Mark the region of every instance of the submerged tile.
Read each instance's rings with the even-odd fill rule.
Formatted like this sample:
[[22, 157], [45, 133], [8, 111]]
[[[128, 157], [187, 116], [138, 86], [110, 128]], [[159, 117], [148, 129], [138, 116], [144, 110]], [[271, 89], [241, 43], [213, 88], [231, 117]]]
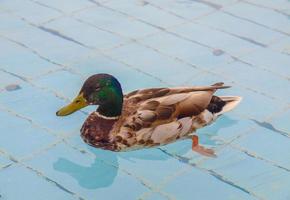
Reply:
[[64, 118], [57, 117], [55, 114], [58, 109], [62, 107], [67, 103], [52, 94], [42, 90], [38, 89], [27, 84], [23, 84], [21, 90], [17, 90], [12, 92], [4, 92], [0, 93], [0, 104], [18, 114], [22, 116], [27, 117], [39, 125], [50, 129], [55, 132], [60, 134], [65, 133], [67, 134], [80, 129], [81, 123], [85, 118], [86, 116], [79, 112], [73, 114], [73, 115]]
[[[64, 17], [58, 20], [45, 24], [45, 27], [50, 28], [61, 33], [62, 34], [74, 39], [75, 40], [89, 47], [99, 49], [107, 49], [115, 47], [123, 43], [125, 43], [129, 41], [128, 39], [120, 37], [120, 36], [104, 31], [92, 26], [76, 20], [70, 17]], [[86, 30], [85, 32], [82, 30]]]
[[0, 127], [2, 134], [0, 142], [1, 149], [5, 150], [7, 152], [17, 159], [21, 159], [22, 157], [30, 155], [40, 150], [48, 145], [52, 143], [56, 140], [56, 137], [52, 135], [46, 131], [37, 127], [28, 121], [15, 116], [13, 114], [2, 111], [0, 111], [1, 124]]
[[163, 190], [168, 193], [174, 195], [178, 199], [190, 200], [193, 199], [229, 199], [227, 200], [236, 199], [256, 199], [246, 192], [241, 190], [240, 189], [228, 184], [221, 181], [207, 172], [198, 170], [198, 169], [193, 168], [184, 173], [179, 176], [168, 183]]
[[25, 0], [15, 0], [11, 1], [9, 0], [5, 0], [1, 2], [1, 7], [3, 7], [11, 11], [17, 15], [22, 17], [32, 22], [33, 23], [41, 23], [53, 18], [57, 17], [61, 15], [61, 13], [53, 9], [48, 8], [35, 3], [33, 1]]
[[85, 59], [79, 60], [79, 62], [72, 64], [71, 67], [81, 73], [84, 77], [88, 77], [95, 74], [100, 73], [106, 73], [110, 74], [114, 76], [118, 79], [122, 86], [124, 93], [127, 93], [137, 89], [147, 88], [154, 87], [162, 87], [167, 86], [159, 80], [147, 74], [145, 74], [135, 69], [134, 68], [113, 60], [101, 55], [94, 55]]
[[276, 12], [273, 10], [268, 9], [258, 6], [257, 6], [242, 2], [238, 3], [224, 9], [225, 11], [242, 18], [244, 18], [263, 25], [268, 27], [285, 33], [288, 34], [290, 33], [290, 22], [287, 16], [286, 16], [281, 13]]
[[128, 17], [127, 16], [103, 7], [97, 7], [75, 14], [76, 18], [77, 18], [94, 25], [98, 27], [115, 33], [120, 35], [124, 37], [135, 38], [139, 38], [159, 31], [159, 29]]
[[[138, 44], [131, 44], [112, 50], [109, 52], [112, 57], [123, 62], [127, 63], [133, 67], [159, 78], [160, 79], [171, 85], [180, 85], [194, 74], [201, 72], [194, 68], [183, 63], [177, 61], [173, 58], [163, 55], [151, 49], [145, 47]], [[178, 74], [178, 76], [175, 75]]]
[[163, 32], [153, 35], [141, 40], [140, 42], [174, 58], [178, 58], [183, 60], [188, 63], [196, 66], [202, 69], [206, 70], [211, 69], [217, 65], [224, 63], [231, 59], [229, 55], [224, 54], [224, 53], [221, 49], [214, 51], [211, 49], [197, 44], [193, 42], [189, 41], [168, 33]]
[[202, 163], [202, 167], [212, 171], [221, 179], [234, 184], [254, 194], [259, 198], [273, 199], [287, 199], [289, 196], [289, 192], [286, 188], [289, 183], [290, 179], [289, 173], [268, 163], [249, 156], [244, 153], [234, 149], [230, 147], [227, 147], [220, 151], [216, 159], [209, 159]]
[[[95, 198], [96, 196], [103, 197], [107, 199], [118, 199], [118, 198], [131, 200], [135, 199], [143, 193], [148, 191], [148, 189], [134, 177], [125, 173], [121, 170], [119, 168], [118, 160], [115, 153], [111, 153], [91, 152], [96, 155], [94, 157], [82, 152], [72, 149], [66, 145], [61, 144], [43, 154], [26, 163], [30, 166], [40, 171], [50, 178], [62, 185], [71, 191], [77, 192], [79, 195], [87, 199]], [[104, 156], [105, 160], [99, 159], [100, 156]]]
[[6, 199], [20, 200], [25, 199], [43, 199], [41, 200], [58, 199], [74, 200], [79, 199], [72, 194], [71, 194], [59, 185], [56, 184], [46, 179], [40, 175], [22, 166], [18, 165], [0, 171], [0, 179], [1, 193], [0, 191], [1, 198]]
[[[273, 129], [270, 127], [266, 128], [262, 127], [258, 127], [250, 133], [243, 137], [231, 143], [240, 147], [253, 154], [253, 156], [258, 156], [270, 161], [274, 164], [278, 165], [290, 170], [290, 161], [284, 157], [290, 150], [290, 138], [286, 136], [282, 135], [283, 134], [279, 130]], [[259, 141], [259, 144], [256, 142]], [[271, 144], [268, 142], [271, 141]]]
[[157, 8], [153, 6], [149, 3], [145, 4], [140, 3], [133, 0], [121, 0], [117, 2], [111, 1], [106, 2], [104, 5], [122, 12], [135, 17], [136, 18], [156, 26], [164, 28], [172, 26], [183, 23], [186, 21], [161, 9]]

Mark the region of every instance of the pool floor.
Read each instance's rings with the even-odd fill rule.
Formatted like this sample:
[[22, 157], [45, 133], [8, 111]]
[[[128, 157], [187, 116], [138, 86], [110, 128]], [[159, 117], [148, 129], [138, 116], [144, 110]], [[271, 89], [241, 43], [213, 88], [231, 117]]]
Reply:
[[[290, 26], [290, 1], [282, 0], [94, 0], [1, 0], [0, 6], [0, 200], [59, 200], [91, 200], [95, 199], [108, 200], [248, 200], [290, 200]], [[243, 97], [243, 101], [235, 110], [225, 114], [213, 124], [197, 131], [201, 144], [216, 151], [217, 158], [204, 157], [191, 151], [191, 140], [185, 140], [157, 148], [129, 152], [117, 153], [92, 148], [82, 141], [79, 131], [88, 113], [96, 108], [91, 107], [64, 118], [60, 118], [55, 115], [56, 111], [71, 100], [78, 92], [84, 80], [89, 76], [98, 73], [108, 73], [117, 77], [126, 93], [139, 88], [208, 85], [221, 81], [233, 87], [218, 91], [216, 95], [237, 95]]]

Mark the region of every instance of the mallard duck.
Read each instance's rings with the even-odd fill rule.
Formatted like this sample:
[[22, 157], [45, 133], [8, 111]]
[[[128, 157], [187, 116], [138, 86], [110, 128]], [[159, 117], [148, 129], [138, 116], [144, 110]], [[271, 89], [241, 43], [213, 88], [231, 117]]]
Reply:
[[215, 156], [214, 151], [201, 146], [198, 141], [198, 137], [194, 134], [196, 130], [210, 124], [218, 118], [222, 114], [233, 109], [241, 101], [241, 97], [237, 96], [214, 96], [215, 90], [229, 88], [222, 83], [217, 83], [210, 86], [189, 87], [140, 89], [124, 95], [122, 91], [121, 85], [117, 79], [111, 75], [107, 74], [97, 74], [88, 78], [84, 83], [77, 97], [68, 105], [56, 112], [56, 116], [65, 116], [89, 105], [98, 105], [97, 110], [91, 113], [84, 123], [81, 129], [81, 136], [86, 143], [94, 147], [114, 151], [126, 151], [159, 146], [168, 144], [179, 140], [192, 138], [192, 150], [207, 156]]

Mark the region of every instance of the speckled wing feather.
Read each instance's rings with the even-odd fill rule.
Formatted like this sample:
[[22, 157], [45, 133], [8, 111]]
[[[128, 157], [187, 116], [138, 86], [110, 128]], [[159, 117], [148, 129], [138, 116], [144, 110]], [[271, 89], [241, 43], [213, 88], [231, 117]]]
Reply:
[[130, 109], [127, 110], [123, 120], [119, 126], [120, 129], [117, 131], [115, 130], [117, 140], [122, 142], [126, 146], [134, 146], [138, 145], [147, 146], [151, 146], [168, 143], [174, 140], [178, 137], [182, 137], [192, 131], [193, 117], [197, 116], [205, 110], [209, 104], [216, 89], [223, 88], [227, 88], [227, 86], [223, 86], [221, 82], [212, 86], [206, 87], [195, 87], [173, 88], [174, 89], [166, 88], [158, 88], [135, 91], [125, 96], [125, 105], [131, 105]]

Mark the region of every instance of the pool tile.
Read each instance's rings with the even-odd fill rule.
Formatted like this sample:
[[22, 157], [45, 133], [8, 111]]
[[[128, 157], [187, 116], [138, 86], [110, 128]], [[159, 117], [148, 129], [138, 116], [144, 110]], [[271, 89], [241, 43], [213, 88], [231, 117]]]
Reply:
[[55, 9], [59, 10], [64, 13], [68, 14], [75, 11], [89, 7], [91, 7], [95, 5], [95, 4], [89, 1], [75, 0], [61, 0], [63, 1], [53, 0], [48, 1], [44, 0], [35, 0], [38, 2], [45, 5]]
[[60, 118], [55, 115], [55, 112], [62, 107], [67, 103], [62, 100], [49, 93], [31, 86], [27, 84], [22, 84], [20, 90], [9, 92], [4, 92], [0, 93], [0, 104], [9, 109], [19, 114], [29, 118], [34, 122], [40, 125], [50, 129], [60, 134], [65, 133], [67, 134], [80, 129], [81, 123], [85, 119], [85, 115], [79, 112], [73, 114], [69, 116]]
[[[225, 76], [234, 81], [242, 83], [245, 87], [252, 88], [265, 93], [282, 101], [283, 102], [289, 102], [290, 87], [290, 82], [287, 80], [279, 76], [259, 68], [238, 62], [234, 62], [220, 67], [215, 71]], [[239, 73], [236, 73], [238, 69]]]
[[[42, 58], [30, 49], [4, 39], [0, 38], [0, 49], [1, 47], [0, 62], [1, 68], [9, 72], [11, 72], [26, 78], [32, 78], [34, 77], [60, 68], [60, 67]], [[14, 59], [16, 55], [17, 59]]]
[[168, 193], [174, 195], [178, 199], [188, 200], [193, 199], [241, 199], [239, 200], [246, 199], [256, 199], [243, 191], [242, 191], [237, 188], [225, 183], [220, 181], [216, 178], [205, 171], [201, 171], [197, 169], [193, 168], [192, 169], [169, 182], [163, 190]]
[[[137, 2], [133, 0], [121, 0], [117, 2], [111, 1], [106, 2], [104, 5], [117, 10], [135, 17], [136, 18], [159, 27], [165, 28], [168, 27], [183, 23], [185, 22], [184, 20], [155, 7], [150, 4], [142, 4], [142, 2]], [[150, 15], [147, 14], [150, 13]]]
[[180, 163], [176, 163], [176, 159], [164, 153], [158, 149], [155, 148], [143, 150], [120, 153], [118, 153], [118, 160], [120, 168], [123, 168], [134, 174], [142, 177], [155, 185], [159, 185], [165, 178], [174, 174], [183, 168], [188, 167]]
[[122, 86], [124, 93], [127, 93], [137, 89], [143, 88], [158, 87], [163, 87], [168, 86], [161, 82], [156, 78], [146, 74], [142, 73], [139, 71], [119, 62], [110, 59], [104, 56], [100, 55], [94, 55], [84, 59], [79, 60], [78, 62], [71, 65], [70, 66], [84, 76], [85, 78], [97, 73], [106, 73], [110, 74], [114, 76], [118, 79]]
[[237, 16], [243, 18], [250, 20], [268, 27], [285, 33], [288, 34], [290, 33], [290, 22], [287, 16], [284, 15], [280, 13], [278, 13], [273, 10], [268, 9], [248, 4], [243, 2], [238, 3], [224, 9], [225, 11]]
[[[33, 26], [18, 19], [19, 18], [12, 17], [11, 19], [9, 15], [5, 14], [6, 17], [8, 17], [8, 20], [4, 20], [0, 19], [0, 27], [3, 27], [3, 35], [19, 43], [21, 46], [25, 46], [32, 51], [42, 59], [52, 63], [61, 64], [66, 64], [77, 61], [77, 60], [91, 52], [92, 50], [79, 44], [68, 38], [58, 33], [48, 29], [46, 29], [42, 26]], [[50, 42], [43, 42], [48, 41]]]
[[241, 39], [219, 31], [210, 28], [204, 25], [194, 23], [191, 24], [187, 24], [172, 28], [170, 31], [175, 33], [189, 40], [191, 40], [197, 43], [200, 43], [205, 46], [208, 46], [214, 49], [220, 49], [234, 56], [238, 56], [252, 51], [261, 48], [261, 47], [257, 45]]
[[[213, 50], [211, 49], [183, 39], [174, 35], [165, 32], [161, 32], [161, 33], [153, 35], [141, 40], [140, 42], [166, 54], [183, 60], [202, 69], [210, 69], [218, 65], [228, 61], [231, 59], [230, 56], [226, 54], [222, 51], [220, 55], [215, 55]], [[172, 48], [173, 45], [176, 48]]]
[[3, 166], [4, 167], [12, 163], [12, 161], [11, 161], [7, 158], [2, 155], [0, 155], [0, 170]]
[[9, 0], [5, 0], [1, 2], [1, 6], [11, 11], [17, 15], [22, 17], [32, 22], [33, 23], [39, 24], [53, 18], [57, 17], [61, 15], [61, 13], [57, 11], [40, 5], [28, 0], [15, 0], [11, 1]]
[[271, 0], [247, 0], [247, 2], [251, 3], [260, 7], [264, 7], [269, 8], [274, 10], [283, 11], [290, 9], [290, 6], [288, 1], [286, 0], [279, 0], [274, 2]]
[[235, 35], [235, 37], [243, 39], [251, 43], [255, 43], [262, 46], [271, 44], [273, 42], [281, 38], [285, 37], [286, 36], [278, 32], [271, 30], [261, 26], [258, 26], [250, 22], [240, 19], [234, 17], [225, 13], [221, 12], [218, 12], [211, 15], [202, 18], [198, 20], [198, 23], [205, 24], [216, 29], [224, 31]]
[[261, 49], [258, 51], [256, 51], [250, 54], [239, 57], [243, 60], [256, 66], [259, 66], [279, 74], [285, 77], [290, 78], [290, 70], [288, 66], [289, 66], [290, 62], [290, 56], [279, 52], [274, 51], [270, 49]]
[[[143, 193], [148, 191], [148, 189], [136, 179], [132, 176], [128, 175], [119, 169], [118, 161], [116, 156], [114, 153], [110, 154], [105, 154], [106, 160], [105, 162], [98, 159], [99, 155], [95, 152], [95, 158], [79, 151], [74, 150], [63, 144], [61, 144], [43, 154], [26, 163], [30, 166], [40, 171], [50, 178], [72, 191], [76, 191], [78, 194], [87, 199], [95, 198], [97, 196], [102, 197], [106, 197], [106, 199], [118, 199], [118, 198], [131, 200], [135, 199]], [[104, 156], [103, 152], [100, 156]]]
[[19, 85], [21, 83], [23, 83], [21, 82], [23, 81], [18, 78], [9, 74], [8, 74], [5, 72], [0, 71], [0, 78], [1, 76], [0, 83], [0, 90], [5, 88], [10, 85]]
[[[129, 40], [105, 31], [98, 29], [97, 28], [81, 22], [74, 19], [70, 17], [64, 17], [58, 20], [45, 24], [45, 27], [52, 29], [61, 33], [62, 34], [74, 39], [75, 40], [91, 48], [102, 49], [107, 49], [115, 47], [123, 43], [125, 43], [129, 41]], [[82, 30], [86, 30], [85, 32]]]
[[215, 9], [205, 4], [195, 1], [190, 1], [188, 0], [184, 1], [166, 0], [148, 0], [148, 2], [169, 12], [171, 12], [177, 15], [189, 20], [198, 18], [208, 14], [214, 11]]
[[44, 130], [37, 127], [31, 123], [25, 120], [15, 116], [12, 114], [2, 111], [0, 111], [1, 124], [0, 126], [1, 130], [4, 135], [5, 136], [1, 138], [0, 143], [1, 148], [7, 152], [17, 159], [21, 159], [22, 158], [38, 151], [42, 149], [48, 145], [56, 141], [56, 137]]
[[0, 171], [1, 198], [6, 199], [20, 200], [25, 199], [30, 199], [32, 198], [45, 200], [48, 199], [57, 199], [76, 200], [78, 199], [60, 187], [57, 187], [57, 185], [51, 182], [50, 182], [40, 175], [38, 175], [34, 172], [22, 166], [18, 165]]
[[289, 122], [290, 114], [290, 110], [288, 109], [282, 114], [281, 114], [273, 119], [271, 122], [276, 128], [282, 131], [287, 132], [290, 136], [290, 124], [287, 122]]
[[144, 198], [147, 200], [167, 200], [168, 198], [164, 196], [159, 193], [154, 193], [150, 195], [151, 196]]
[[[192, 74], [199, 73], [200, 71], [192, 67], [176, 61], [175, 59], [163, 55], [151, 49], [142, 46], [137, 44], [131, 44], [112, 50], [109, 52], [112, 57], [116, 59], [126, 63], [140, 70], [159, 78], [169, 84], [174, 85], [180, 85], [186, 80], [192, 76]], [[178, 76], [175, 75], [178, 74]]]
[[[240, 187], [252, 192], [260, 198], [273, 199], [286, 199], [289, 197], [289, 193], [286, 188], [289, 183], [290, 177], [289, 173], [283, 170], [273, 166], [263, 161], [250, 157], [243, 153], [230, 147], [226, 147], [219, 153], [217, 158], [213, 159], [209, 159], [202, 163], [202, 167], [216, 172], [222, 178], [236, 184]], [[244, 170], [246, 169], [252, 169], [250, 170]]]
[[[263, 128], [261, 127], [256, 129], [252, 132], [245, 136], [232, 143], [248, 151], [254, 153], [252, 154], [257, 155], [271, 161], [276, 164], [286, 168], [290, 169], [290, 161], [287, 159], [285, 159], [285, 154], [290, 151], [290, 138], [280, 134], [283, 133], [278, 131], [280, 130], [274, 130], [276, 129], [271, 130], [270, 128]], [[257, 141], [259, 141], [259, 145], [257, 145]], [[270, 145], [269, 141], [272, 141]]]
[[277, 41], [270, 46], [269, 45], [269, 49], [268, 52], [272, 52], [271, 50], [277, 51], [282, 53], [283, 54], [290, 55], [290, 37], [287, 37], [286, 35], [286, 37], [278, 41]]
[[[68, 71], [61, 70], [56, 72], [45, 75], [33, 80], [33, 83], [42, 88], [48, 88], [48, 89], [56, 92], [61, 95], [71, 99], [75, 97], [78, 93], [82, 86], [84, 81], [85, 81], [84, 78], [78, 75], [72, 73]], [[69, 86], [71, 87], [67, 87], [67, 84], [71, 85]]]
[[154, 27], [138, 21], [128, 17], [124, 15], [117, 12], [112, 11], [103, 7], [96, 7], [98, 8], [93, 8], [76, 14], [75, 17], [98, 27], [115, 33], [125, 37], [132, 38], [136, 39], [159, 31], [159, 29], [155, 28]]

